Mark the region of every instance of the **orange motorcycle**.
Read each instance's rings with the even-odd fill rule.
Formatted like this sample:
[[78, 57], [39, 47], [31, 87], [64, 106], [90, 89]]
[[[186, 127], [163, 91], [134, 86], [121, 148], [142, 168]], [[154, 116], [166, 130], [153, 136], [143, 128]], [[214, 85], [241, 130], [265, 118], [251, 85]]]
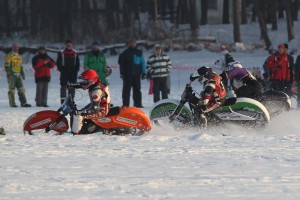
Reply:
[[[83, 126], [79, 134], [91, 134], [97, 132], [101, 132], [107, 135], [133, 135], [138, 136], [150, 131], [151, 127], [151, 123], [150, 120], [144, 111], [134, 107], [113, 107], [105, 117], [101, 118], [85, 119], [83, 123]], [[76, 105], [70, 94], [68, 95], [65, 101], [57, 111], [49, 110], [42, 111], [32, 114], [25, 122], [23, 128], [24, 134], [28, 133], [33, 136], [35, 130], [41, 130], [37, 132], [45, 132], [47, 133], [55, 131], [58, 136], [67, 132], [69, 128], [69, 124], [66, 117], [69, 113], [71, 117], [73, 112], [77, 110]], [[72, 117], [69, 118], [71, 122], [72, 121]]]

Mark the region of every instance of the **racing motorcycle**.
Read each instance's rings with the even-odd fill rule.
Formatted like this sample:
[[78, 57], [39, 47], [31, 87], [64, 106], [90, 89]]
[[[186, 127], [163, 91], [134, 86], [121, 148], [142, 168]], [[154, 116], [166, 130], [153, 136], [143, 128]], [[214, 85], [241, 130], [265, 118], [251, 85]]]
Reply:
[[271, 118], [276, 116], [283, 112], [288, 111], [291, 109], [291, 98], [285, 93], [280, 91], [272, 90], [273, 89], [263, 92], [261, 96], [254, 97], [254, 99], [262, 103], [267, 109], [268, 110], [271, 117]]
[[[111, 107], [109, 112], [106, 116], [102, 118], [84, 119], [82, 128], [79, 134], [91, 134], [97, 132], [101, 132], [107, 135], [130, 135], [139, 136], [145, 133], [145, 132], [149, 132], [151, 128], [151, 124], [150, 120], [144, 111], [134, 107]], [[27, 134], [34, 135], [33, 131], [39, 130], [39, 132], [43, 132], [47, 133], [52, 132], [56, 132], [56, 135], [60, 135], [68, 131], [69, 127], [68, 121], [66, 117], [68, 115], [72, 116], [72, 113], [76, 112], [77, 108], [75, 103], [70, 94], [68, 94], [67, 98], [61, 106], [57, 111], [49, 110], [42, 111], [32, 114], [25, 122], [23, 128], [24, 134], [29, 133]], [[70, 118], [72, 122], [72, 117], [70, 117]]]
[[[284, 92], [271, 89], [267, 90], [265, 90], [261, 95], [257, 95], [252, 97], [248, 97], [254, 99], [262, 103], [267, 109], [268, 110], [271, 117], [271, 118], [276, 116], [283, 112], [288, 111], [291, 109], [291, 98], [285, 93]], [[235, 87], [237, 88], [242, 85], [237, 81], [233, 81], [234, 88]]]
[[[217, 126], [222, 125], [226, 123], [232, 123], [242, 125], [250, 126], [262, 127], [266, 125], [270, 122], [270, 116], [268, 111], [264, 105], [257, 101], [253, 99], [247, 98], [238, 98], [234, 97], [232, 98], [228, 98], [222, 107], [216, 109], [206, 115], [207, 121], [207, 126]], [[191, 82], [185, 85], [186, 86], [181, 96], [181, 100], [166, 99], [156, 102], [150, 110], [150, 119], [154, 124], [158, 125], [162, 125], [162, 123], [168, 122], [175, 125], [180, 128], [185, 127], [191, 127], [195, 126], [195, 124], [199, 125], [197, 119], [197, 113], [200, 114], [198, 109], [193, 102], [194, 102], [195, 97], [200, 96], [197, 92], [192, 89]], [[189, 108], [184, 104], [188, 103]]]

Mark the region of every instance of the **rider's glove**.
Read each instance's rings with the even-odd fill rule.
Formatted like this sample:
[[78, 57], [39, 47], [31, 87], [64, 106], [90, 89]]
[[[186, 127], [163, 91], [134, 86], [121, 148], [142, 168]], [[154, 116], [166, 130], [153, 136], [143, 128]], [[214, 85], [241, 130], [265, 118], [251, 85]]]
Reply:
[[192, 73], [190, 76], [190, 80], [191, 82], [197, 79], [199, 77], [194, 77]]
[[71, 110], [70, 106], [66, 105], [63, 105], [62, 110], [63, 114], [65, 115], [69, 114], [72, 110]]

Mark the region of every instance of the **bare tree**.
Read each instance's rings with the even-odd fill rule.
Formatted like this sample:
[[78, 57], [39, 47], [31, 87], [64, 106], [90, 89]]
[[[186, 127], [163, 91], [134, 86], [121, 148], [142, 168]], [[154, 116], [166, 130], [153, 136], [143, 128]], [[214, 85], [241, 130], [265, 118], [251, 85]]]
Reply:
[[207, 13], [208, 11], [208, 0], [201, 0], [201, 20], [200, 24], [202, 25], [206, 25], [208, 21]]
[[277, 12], [278, 0], [273, 0], [272, 8], [271, 8], [272, 24], [272, 30], [278, 30], [277, 21]]
[[6, 36], [10, 37], [11, 35], [11, 20], [12, 22], [11, 17], [9, 4], [9, 0], [4, 0], [4, 5], [5, 15], [6, 29], [5, 27], [6, 31]]
[[241, 0], [241, 4], [242, 2], [241, 7], [241, 24], [247, 24], [247, 9], [246, 0]]
[[198, 26], [196, 14], [196, 0], [190, 0], [190, 20], [191, 34], [194, 39], [197, 38], [198, 34]]
[[233, 0], [233, 25], [234, 31], [233, 29], [234, 37], [234, 42], [241, 42], [240, 24], [240, 15], [241, 11], [240, 2], [239, 0]]
[[287, 25], [288, 37], [288, 41], [290, 41], [295, 38], [295, 35], [293, 27], [293, 21], [291, 11], [291, 0], [286, 0], [286, 11]]
[[229, 15], [230, 17], [229, 12], [229, 0], [224, 0], [223, 3], [223, 16], [222, 18], [223, 24], [230, 24]]
[[258, 19], [261, 31], [261, 36], [264, 40], [266, 45], [266, 48], [269, 50], [272, 44], [271, 45], [271, 41], [268, 35], [266, 22], [265, 19], [260, 3], [262, 3], [258, 0], [253, 0], [254, 5]]

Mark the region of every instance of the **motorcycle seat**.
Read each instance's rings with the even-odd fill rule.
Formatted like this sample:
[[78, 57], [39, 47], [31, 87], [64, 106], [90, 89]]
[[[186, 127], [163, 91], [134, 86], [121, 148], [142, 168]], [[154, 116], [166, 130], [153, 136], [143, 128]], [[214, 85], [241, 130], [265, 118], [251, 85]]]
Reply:
[[120, 113], [120, 107], [114, 107], [110, 108], [110, 109], [107, 115], [106, 114], [107, 117], [117, 115]]
[[236, 103], [237, 99], [236, 97], [233, 97], [226, 99], [225, 103], [221, 106], [228, 106], [232, 105]]

